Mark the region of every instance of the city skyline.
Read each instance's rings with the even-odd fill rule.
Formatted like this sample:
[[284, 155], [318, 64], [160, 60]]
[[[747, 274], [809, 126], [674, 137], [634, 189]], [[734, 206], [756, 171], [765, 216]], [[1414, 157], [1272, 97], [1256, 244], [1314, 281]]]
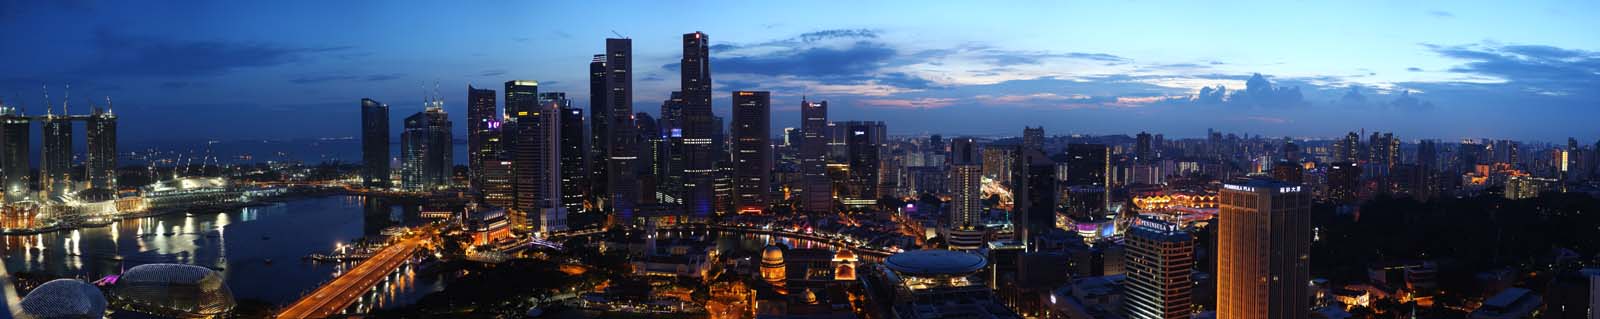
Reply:
[[[820, 11], [816, 5], [696, 3], [659, 9], [656, 3], [625, 4], [642, 10], [621, 12], [623, 16], [668, 11], [685, 19], [614, 19], [615, 22], [556, 16], [548, 19], [466, 19], [472, 15], [509, 16], [542, 11], [583, 11], [583, 5], [533, 4], [443, 9], [424, 4], [358, 10], [361, 4], [335, 4], [344, 8], [296, 8], [296, 3], [254, 8], [248, 6], [163, 8], [91, 2], [54, 4], [21, 3], [0, 10], [13, 18], [0, 23], [30, 26], [2, 31], [22, 48], [0, 54], [6, 60], [40, 62], [12, 65], [12, 72], [0, 79], [0, 97], [33, 113], [43, 110], [40, 85], [48, 85], [52, 93], [71, 83], [81, 96], [117, 96], [123, 121], [136, 124], [119, 133], [133, 143], [160, 139], [287, 139], [356, 136], [360, 133], [342, 124], [360, 117], [345, 105], [363, 97], [389, 102], [397, 113], [422, 109], [424, 83], [444, 83], [441, 94], [458, 118], [466, 114], [465, 85], [492, 86], [513, 78], [537, 80], [549, 90], [567, 92], [584, 107], [583, 61], [618, 34], [637, 40], [634, 108], [649, 113], [680, 86], [672, 76], [681, 57], [681, 34], [704, 31], [710, 41], [711, 71], [717, 73], [711, 94], [714, 114], [731, 115], [730, 92], [749, 89], [773, 92], [773, 131], [800, 126], [795, 104], [803, 96], [833, 102], [832, 120], [895, 119], [891, 134], [1010, 135], [1014, 123], [1049, 127], [1055, 134], [1131, 134], [1137, 131], [1117, 123], [1136, 123], [1174, 138], [1201, 136], [1207, 128], [1269, 136], [1330, 137], [1364, 128], [1392, 130], [1405, 139], [1506, 138], [1555, 142], [1569, 136], [1591, 141], [1597, 134], [1573, 129], [1581, 126], [1600, 96], [1581, 90], [1597, 83], [1594, 66], [1600, 41], [1565, 30], [1593, 29], [1596, 22], [1563, 12], [1588, 12], [1589, 3], [1540, 3], [1523, 7], [1388, 5], [1242, 4], [1103, 8], [1096, 4], [1044, 4], [1035, 10], [944, 4], [925, 8], [875, 3], [905, 12], [895, 18], [868, 14], [882, 10]], [[948, 12], [1017, 17], [1017, 22], [951, 18]], [[771, 23], [784, 16], [831, 16], [822, 23]], [[1100, 16], [1104, 12], [1141, 12], [1150, 16], [1138, 20]], [[155, 121], [182, 121], [193, 125], [156, 129]], [[325, 19], [334, 12], [360, 12], [353, 19]], [[306, 128], [280, 125], [296, 118], [306, 118]], [[1228, 93], [1219, 101], [1213, 87], [1225, 86]], [[735, 19], [694, 19], [714, 13]], [[1039, 33], [1038, 26], [1063, 31]]]

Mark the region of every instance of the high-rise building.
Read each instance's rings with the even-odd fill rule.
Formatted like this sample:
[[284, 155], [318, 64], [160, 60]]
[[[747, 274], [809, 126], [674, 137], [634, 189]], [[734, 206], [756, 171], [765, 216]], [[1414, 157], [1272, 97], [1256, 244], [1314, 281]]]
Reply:
[[21, 108], [12, 106], [0, 106], [0, 174], [4, 174], [4, 192], [6, 201], [11, 202], [23, 200], [31, 197], [30, 177], [31, 173], [31, 160], [30, 156], [31, 142], [30, 136], [31, 118], [24, 115]]
[[484, 198], [484, 203], [499, 208], [512, 208], [515, 204], [515, 184], [512, 161], [501, 159], [496, 159], [485, 162], [484, 183], [482, 191]]
[[741, 213], [762, 213], [767, 206], [767, 196], [772, 185], [771, 175], [773, 159], [770, 134], [770, 93], [765, 91], [734, 91], [733, 96], [733, 121], [731, 131], [733, 142], [733, 193], [735, 210]]
[[545, 232], [565, 229], [565, 208], [561, 194], [560, 139], [561, 104], [564, 98], [552, 100], [533, 109], [517, 108], [512, 115], [513, 142], [507, 152], [513, 165], [514, 195], [514, 207], [517, 212], [529, 216], [527, 225], [532, 231]]
[[363, 166], [362, 179], [365, 186], [382, 188], [390, 186], [390, 170], [389, 149], [390, 145], [389, 122], [389, 107], [385, 104], [369, 99], [364, 98], [361, 102]]
[[54, 199], [67, 194], [73, 190], [70, 173], [73, 163], [72, 121], [65, 113], [67, 104], [63, 102], [63, 115], [56, 115], [49, 113], [43, 118], [40, 169], [40, 187], [47, 199]]
[[1193, 237], [1175, 224], [1152, 218], [1140, 217], [1134, 221], [1133, 226], [1125, 238], [1124, 265], [1127, 278], [1125, 285], [1125, 304], [1127, 319], [1177, 319], [1190, 318], [1192, 291], [1194, 285], [1191, 275], [1195, 262], [1195, 243]]
[[1011, 169], [1014, 205], [1013, 223], [1016, 233], [1026, 248], [1037, 251], [1035, 240], [1055, 228], [1057, 199], [1059, 192], [1059, 181], [1056, 175], [1057, 165], [1041, 149], [1017, 149], [1008, 160], [1012, 162]]
[[982, 173], [981, 156], [977, 143], [973, 138], [965, 137], [951, 139], [950, 163], [947, 184], [951, 195], [950, 208], [950, 227], [960, 229], [981, 228], [983, 212], [981, 186]]
[[721, 126], [715, 123], [711, 104], [712, 84], [710, 68], [708, 36], [701, 32], [685, 33], [682, 38], [683, 51], [680, 67], [680, 83], [683, 100], [683, 136], [682, 140], [684, 164], [684, 205], [690, 216], [701, 218], [709, 217], [717, 208], [713, 205], [715, 193], [714, 181], [718, 162], [729, 161], [722, 149], [722, 144], [713, 140]]
[[[488, 89], [480, 89], [469, 85], [467, 89], [467, 122], [468, 144], [468, 177], [469, 189], [475, 192], [482, 192], [485, 180], [486, 163], [499, 160], [498, 154], [500, 150], [490, 143], [490, 139], [499, 138], [499, 132], [497, 127], [490, 127], [497, 124], [501, 115], [497, 112], [496, 101], [496, 91]], [[508, 82], [507, 87], [509, 96], [512, 83]]]
[[610, 161], [610, 131], [608, 127], [610, 122], [611, 104], [606, 101], [609, 96], [606, 78], [608, 71], [606, 64], [608, 54], [595, 54], [589, 65], [589, 73], [590, 99], [589, 112], [590, 116], [589, 127], [590, 143], [588, 152], [590, 173], [589, 178], [590, 188], [586, 199], [591, 202], [591, 206], [599, 211], [607, 213], [611, 212], [610, 205], [609, 175], [607, 173]]
[[86, 121], [86, 139], [87, 148], [85, 166], [89, 187], [113, 190], [117, 190], [117, 116], [112, 112], [111, 103], [108, 97], [106, 109], [96, 107]]
[[802, 125], [801, 129], [802, 137], [799, 154], [801, 176], [800, 191], [800, 208], [803, 213], [833, 213], [833, 196], [831, 184], [826, 168], [829, 146], [827, 109], [829, 104], [825, 101], [811, 102], [802, 98], [801, 109]]
[[412, 190], [431, 190], [449, 186], [453, 163], [451, 158], [453, 141], [451, 123], [443, 107], [443, 101], [431, 98], [425, 101], [425, 110], [414, 114], [405, 119], [402, 135], [402, 187]]
[[[660, 184], [657, 188], [658, 195], [666, 205], [681, 205], [684, 201], [685, 194], [683, 190], [687, 183], [684, 171], [686, 164], [684, 141], [684, 106], [685, 102], [681, 91], [674, 91], [667, 100], [663, 101], [658, 122], [659, 132], [653, 132], [652, 140], [647, 142], [659, 149], [653, 172]], [[652, 196], [647, 193], [646, 197]]]
[[1361, 154], [1360, 135], [1355, 132], [1349, 132], [1344, 138], [1336, 143], [1336, 149], [1334, 162], [1338, 162], [1342, 161], [1349, 162], [1357, 162], [1361, 160]]
[[886, 137], [886, 125], [880, 121], [849, 121], [841, 124], [846, 127], [847, 159], [849, 166], [849, 176], [847, 184], [847, 191], [844, 197], [848, 205], [873, 205], [882, 195], [878, 190], [880, 171], [881, 149]]
[[1437, 196], [1439, 188], [1437, 177], [1438, 165], [1437, 142], [1433, 140], [1422, 140], [1417, 144], [1416, 167], [1416, 171], [1413, 177], [1411, 195], [1418, 200], [1425, 202]]
[[639, 183], [634, 173], [638, 158], [638, 141], [633, 120], [632, 60], [631, 39], [607, 38], [606, 43], [606, 52], [604, 84], [608, 114], [606, 127], [608, 168], [607, 166], [609, 198], [609, 207], [615, 218], [625, 224], [631, 224], [641, 196]]
[[1043, 150], [1044, 144], [1044, 128], [1041, 126], [1036, 128], [1034, 127], [1026, 127], [1025, 125], [1022, 144], [1025, 149], [1032, 149]]
[[1109, 196], [1110, 189], [1109, 176], [1110, 164], [1108, 160], [1109, 156], [1109, 149], [1103, 144], [1076, 144], [1069, 144], [1066, 153], [1068, 157], [1066, 183], [1068, 190], [1068, 207], [1070, 215], [1079, 218], [1099, 218], [1094, 216], [1103, 212], [1109, 205]]
[[1141, 132], [1136, 135], [1135, 152], [1134, 152], [1136, 161], [1148, 163], [1155, 160], [1152, 145], [1152, 135], [1146, 132]]
[[562, 205], [566, 207], [568, 212], [582, 212], [590, 189], [589, 180], [590, 168], [588, 158], [587, 138], [584, 133], [585, 123], [585, 115], [581, 108], [572, 107], [570, 101], [563, 98], [562, 106], [560, 110], [560, 156]]
[[1363, 167], [1354, 162], [1336, 162], [1330, 164], [1326, 172], [1327, 180], [1327, 196], [1330, 200], [1341, 203], [1351, 203], [1359, 199], [1360, 194], [1359, 190]]
[[1311, 239], [1310, 214], [1311, 198], [1300, 186], [1272, 180], [1258, 179], [1224, 184], [1219, 196], [1220, 213], [1217, 246], [1218, 255], [1217, 274], [1217, 318], [1307, 318], [1310, 298], [1309, 252]]

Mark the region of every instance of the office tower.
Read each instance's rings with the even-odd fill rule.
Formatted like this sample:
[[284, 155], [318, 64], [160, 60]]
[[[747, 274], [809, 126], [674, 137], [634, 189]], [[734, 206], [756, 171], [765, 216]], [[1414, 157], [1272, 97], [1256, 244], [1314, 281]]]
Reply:
[[1010, 165], [1013, 190], [1014, 206], [1013, 223], [1018, 237], [1026, 247], [1036, 251], [1035, 240], [1055, 227], [1059, 181], [1056, 175], [1056, 163], [1041, 150], [1023, 148], [1012, 153], [1012, 157], [1004, 160], [1014, 162]]
[[1140, 217], [1135, 220], [1132, 229], [1127, 232], [1124, 255], [1126, 300], [1125, 304], [1127, 317], [1131, 319], [1179, 319], [1190, 318], [1191, 306], [1191, 295], [1194, 285], [1191, 275], [1195, 262], [1195, 243], [1191, 235], [1176, 224], [1152, 218]]
[[1435, 140], [1420, 140], [1417, 146], [1417, 150], [1416, 161], [1417, 159], [1416, 171], [1413, 177], [1411, 195], [1418, 200], [1425, 202], [1437, 196], [1438, 188], [1436, 175], [1438, 170], [1437, 145]]
[[73, 165], [72, 156], [73, 150], [72, 135], [73, 131], [71, 119], [66, 115], [67, 103], [63, 102], [63, 115], [56, 115], [49, 113], [43, 118], [40, 166], [40, 187], [46, 199], [54, 199], [72, 192], [70, 172]]
[[607, 169], [610, 211], [625, 224], [631, 224], [637, 204], [641, 197], [638, 181], [634, 173], [639, 152], [637, 147], [638, 141], [633, 118], [632, 96], [631, 39], [607, 38], [606, 43], [606, 53], [604, 85], [608, 115], [606, 128], [608, 165]]
[[[496, 105], [496, 91], [488, 89], [480, 89], [469, 85], [467, 99], [468, 167], [468, 177], [469, 189], [474, 192], [482, 192], [485, 176], [486, 162], [498, 160], [498, 150], [490, 145], [489, 140], [496, 137], [497, 131], [490, 127], [498, 122], [499, 116]], [[509, 96], [512, 84], [508, 82], [507, 87]]]
[[733, 120], [731, 132], [733, 140], [733, 193], [735, 210], [740, 213], [762, 213], [767, 205], [766, 195], [770, 192], [772, 164], [772, 149], [770, 145], [770, 93], [765, 91], [735, 91], [733, 95]]
[[1311, 238], [1310, 215], [1311, 198], [1298, 186], [1277, 181], [1259, 179], [1225, 184], [1220, 192], [1219, 201], [1220, 212], [1217, 245], [1218, 254], [1217, 275], [1217, 318], [1307, 318], [1309, 305], [1309, 251]]
[[1032, 149], [1043, 150], [1044, 144], [1044, 130], [1042, 126], [1036, 128], [1032, 127], [1024, 127], [1022, 146], [1026, 149]]
[[1335, 162], [1330, 165], [1326, 173], [1327, 177], [1327, 196], [1330, 200], [1341, 203], [1351, 203], [1356, 201], [1359, 197], [1360, 180], [1363, 168], [1356, 163], [1352, 162]]
[[563, 197], [562, 204], [569, 212], [582, 212], [587, 195], [590, 189], [589, 180], [589, 172], [588, 150], [586, 146], [587, 139], [584, 133], [585, 123], [585, 116], [582, 109], [571, 106], [570, 100], [563, 99], [562, 106], [560, 110], [560, 159], [561, 192]]
[[801, 167], [800, 199], [800, 208], [802, 212], [811, 213], [833, 213], [833, 197], [831, 184], [826, 169], [828, 145], [827, 127], [828, 123], [827, 114], [828, 107], [826, 101], [810, 102], [803, 98], [801, 107], [802, 125], [802, 138], [799, 155]]
[[1355, 132], [1349, 132], [1344, 138], [1336, 143], [1336, 155], [1333, 162], [1357, 162], [1361, 160], [1360, 151], [1360, 136]]
[[846, 127], [847, 162], [849, 166], [849, 176], [847, 184], [847, 194], [843, 197], [853, 205], [871, 205], [882, 196], [878, 191], [878, 185], [880, 173], [880, 150], [886, 134], [886, 127], [883, 122], [875, 121], [850, 121], [841, 124]]
[[[565, 229], [565, 211], [561, 194], [560, 139], [561, 100], [554, 100], [540, 105], [536, 99], [532, 101], [517, 100], [517, 107], [511, 117], [514, 138], [507, 152], [513, 165], [514, 207], [517, 212], [529, 216], [528, 226], [532, 231], [545, 232]], [[529, 110], [523, 103], [531, 103], [537, 106]], [[508, 97], [507, 109], [511, 109], [513, 99]], [[524, 98], [536, 98], [536, 96], [527, 96]]]
[[390, 186], [389, 133], [389, 107], [385, 104], [365, 98], [361, 100], [363, 168], [362, 177], [364, 186], [383, 188]]
[[425, 110], [414, 114], [406, 118], [402, 138], [402, 186], [407, 189], [418, 191], [438, 189], [447, 187], [450, 181], [453, 163], [451, 158], [453, 154], [451, 147], [453, 143], [451, 124], [443, 107], [443, 101], [430, 98], [425, 101]]
[[108, 97], [106, 109], [95, 107], [86, 120], [86, 139], [87, 148], [85, 166], [89, 187], [113, 190], [117, 190], [117, 116], [112, 112], [111, 103]]
[[[680, 67], [680, 83], [683, 100], [683, 122], [682, 128], [683, 164], [685, 207], [691, 216], [703, 218], [709, 216], [716, 209], [713, 204], [715, 191], [714, 182], [717, 162], [729, 160], [722, 149], [723, 144], [714, 142], [714, 135], [721, 129], [713, 118], [711, 98], [712, 84], [709, 61], [709, 40], [703, 32], [685, 33], [682, 38], [682, 57]], [[769, 134], [763, 131], [762, 136]]]
[[607, 102], [608, 95], [607, 82], [606, 54], [595, 54], [589, 65], [590, 104], [589, 109], [589, 127], [590, 143], [588, 152], [590, 173], [589, 178], [590, 189], [587, 198], [591, 203], [591, 207], [602, 212], [611, 212], [610, 203], [609, 176], [607, 172], [609, 165], [610, 136], [608, 127], [611, 104]]
[[1109, 206], [1109, 151], [1105, 144], [1069, 144], [1067, 150], [1068, 159], [1067, 164], [1066, 186], [1068, 190], [1069, 212], [1072, 217], [1094, 219]]
[[1285, 158], [1274, 163], [1271, 170], [1271, 174], [1272, 178], [1294, 184], [1303, 184], [1304, 167], [1297, 163], [1291, 162]]
[[664, 101], [659, 112], [660, 116], [658, 122], [659, 130], [649, 142], [655, 147], [659, 148], [658, 156], [653, 174], [657, 176], [658, 184], [657, 191], [663, 202], [670, 205], [676, 205], [683, 204], [685, 195], [683, 190], [687, 183], [684, 173], [685, 166], [684, 129], [684, 100], [682, 91], [675, 91], [670, 94], [670, 98]]
[[981, 153], [975, 140], [969, 136], [951, 139], [951, 147], [949, 169], [947, 184], [951, 195], [950, 208], [950, 227], [955, 228], [978, 228], [982, 226], [982, 216], [983, 210], [982, 203], [981, 182], [982, 176]]
[[1011, 168], [1017, 163], [1016, 156], [1019, 151], [1024, 148], [1019, 145], [1010, 145], [992, 144], [982, 150], [983, 157], [982, 164], [985, 176], [995, 181], [1004, 185], [1013, 185], [1012, 178], [1016, 171]]
[[1152, 135], [1146, 132], [1141, 132], [1136, 135], [1135, 152], [1135, 157], [1136, 161], [1146, 163], [1151, 162], [1155, 159], [1152, 147]]
[[1298, 164], [1302, 163], [1301, 158], [1301, 148], [1291, 140], [1286, 139], [1280, 151], [1281, 155], [1280, 158], [1292, 164]]
[[1458, 145], [1455, 155], [1456, 156], [1452, 173], [1457, 174], [1474, 171], [1476, 166], [1480, 161], [1485, 147], [1476, 140], [1463, 139]]
[[30, 177], [31, 173], [31, 160], [30, 155], [31, 141], [30, 137], [31, 119], [24, 114], [21, 108], [12, 106], [0, 106], [0, 148], [0, 173], [4, 173], [4, 185], [5, 201], [10, 202], [20, 201], [31, 197]]
[[639, 112], [634, 115], [635, 130], [639, 143], [637, 159], [634, 168], [634, 172], [640, 186], [639, 192], [641, 196], [639, 204], [655, 204], [662, 203], [664, 199], [671, 199], [672, 195], [662, 192], [661, 181], [662, 176], [656, 174], [660, 167], [657, 160], [665, 157], [663, 148], [667, 144], [657, 120], [649, 114], [644, 112]]
[[515, 204], [515, 178], [513, 170], [513, 161], [497, 158], [489, 160], [484, 163], [484, 182], [482, 191], [485, 203], [498, 208], [512, 208]]

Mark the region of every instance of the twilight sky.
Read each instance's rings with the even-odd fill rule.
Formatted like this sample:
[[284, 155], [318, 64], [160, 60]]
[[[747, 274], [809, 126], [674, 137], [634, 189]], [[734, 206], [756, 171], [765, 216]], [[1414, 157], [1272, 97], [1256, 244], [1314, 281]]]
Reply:
[[1600, 54], [1600, 2], [1240, 1], [1173, 2], [1157, 1], [1036, 2], [822, 1], [579, 1], [367, 2], [319, 1], [129, 2], [0, 0], [0, 99], [42, 114], [42, 83], [57, 102], [70, 82], [73, 113], [113, 97], [125, 141], [357, 136], [359, 99], [369, 97], [391, 104], [394, 122], [422, 108], [423, 95], [436, 81], [454, 120], [462, 122], [467, 84], [499, 89], [506, 79], [540, 80], [542, 91], [563, 91], [587, 109], [587, 63], [614, 31], [635, 39], [635, 110], [654, 113], [670, 91], [677, 89], [681, 33], [704, 31], [711, 37], [717, 113], [726, 115], [731, 90], [772, 90], [774, 129], [797, 126], [800, 95], [831, 101], [833, 120], [884, 120], [893, 134], [1019, 134], [1023, 125], [1044, 125], [1050, 134], [1160, 132], [1174, 137], [1199, 136], [1208, 128], [1273, 136], [1321, 137], [1358, 129], [1394, 131], [1405, 139], [1481, 137], [1563, 141], [1570, 135], [1589, 142], [1600, 137]]

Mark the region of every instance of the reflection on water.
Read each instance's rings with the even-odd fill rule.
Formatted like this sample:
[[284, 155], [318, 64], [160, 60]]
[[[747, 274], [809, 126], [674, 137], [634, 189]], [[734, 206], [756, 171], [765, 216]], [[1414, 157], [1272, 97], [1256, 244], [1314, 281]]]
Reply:
[[[381, 229], [416, 219], [416, 211], [380, 199], [355, 196], [333, 196], [296, 199], [287, 202], [215, 212], [191, 212], [125, 220], [102, 227], [28, 235], [6, 236], [0, 243], [5, 265], [10, 272], [38, 272], [94, 280], [136, 265], [152, 263], [181, 263], [220, 270], [239, 299], [254, 299], [278, 305], [286, 304], [354, 264], [302, 262], [301, 257], [314, 252], [328, 252], [337, 243], [348, 243], [364, 235], [376, 235]], [[406, 304], [426, 293], [442, 289], [443, 281], [436, 277], [419, 279], [409, 268], [385, 286], [376, 306], [390, 305], [385, 300]]]

